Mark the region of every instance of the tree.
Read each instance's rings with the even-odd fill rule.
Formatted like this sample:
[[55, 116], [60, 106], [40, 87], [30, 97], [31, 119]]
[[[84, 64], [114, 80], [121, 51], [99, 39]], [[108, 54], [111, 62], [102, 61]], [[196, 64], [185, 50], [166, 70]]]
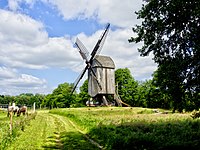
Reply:
[[52, 108], [51, 105], [52, 98], [52, 94], [49, 94], [45, 96], [41, 104], [41, 107], [47, 108], [46, 107], [50, 109]]
[[35, 102], [36, 108], [40, 108], [41, 106], [41, 104], [43, 100], [45, 97], [45, 95], [41, 94], [35, 94], [35, 95], [31, 97], [30, 102], [30, 103], [32, 106]]
[[7, 99], [5, 97], [7, 96], [1, 95], [0, 96], [0, 104], [9, 104], [9, 100], [5, 100]]
[[137, 92], [137, 88], [138, 84], [134, 79], [131, 74], [130, 70], [127, 68], [123, 69], [117, 69], [115, 72], [115, 82], [117, 85], [118, 89], [118, 93], [120, 96], [123, 102], [127, 103], [132, 106], [139, 106], [139, 102], [136, 100], [138, 100], [137, 95], [138, 97]]
[[17, 105], [31, 105], [32, 107], [33, 103], [31, 102], [31, 98], [35, 96], [31, 93], [23, 93], [15, 97], [15, 101]]
[[48, 94], [44, 99], [42, 103], [42, 106], [45, 107], [49, 107], [51, 110], [51, 108], [60, 107], [58, 108], [70, 107], [70, 105], [74, 103], [75, 98], [71, 93], [72, 88], [72, 84], [66, 83], [62, 83], [64, 84], [59, 84], [57, 88], [51, 93], [53, 94]]
[[135, 43], [143, 42], [143, 46], [139, 50], [142, 56], [147, 56], [151, 53], [155, 54], [154, 55], [154, 61], [158, 64], [158, 68], [157, 75], [159, 79], [157, 84], [171, 96], [173, 100], [174, 111], [177, 110], [181, 112], [185, 106], [185, 93], [190, 93], [186, 95], [189, 95], [199, 106], [200, 92], [200, 35], [200, 0], [192, 0], [149, 0], [142, 8], [140, 11], [136, 12], [138, 19], [142, 19], [142, 25], [136, 25], [132, 30], [138, 35], [135, 37], [131, 37], [128, 42], [137, 42]]
[[88, 80], [85, 80], [83, 84], [80, 88], [80, 91], [79, 95], [80, 99], [79, 103], [83, 104], [81, 105], [86, 105], [86, 103], [89, 99], [90, 100], [91, 97], [88, 93]]

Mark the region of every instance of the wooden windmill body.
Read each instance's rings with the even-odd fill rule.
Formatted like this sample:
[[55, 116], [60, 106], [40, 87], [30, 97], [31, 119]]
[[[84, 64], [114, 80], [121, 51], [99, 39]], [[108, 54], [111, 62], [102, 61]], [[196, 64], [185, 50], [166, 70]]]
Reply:
[[[115, 75], [114, 77], [115, 66], [113, 61], [110, 57], [106, 56], [98, 55], [94, 58], [92, 65], [92, 67], [97, 77], [97, 79], [96, 81], [95, 77], [90, 75], [91, 73], [89, 69], [88, 74], [88, 93], [93, 97], [97, 96], [99, 94], [105, 95], [108, 94], [115, 94]], [[99, 81], [100, 85], [97, 82], [97, 80]]]
[[[84, 75], [87, 69], [88, 71], [88, 93], [91, 97], [95, 99], [104, 105], [108, 105], [108, 102], [106, 98], [109, 95], [113, 96], [114, 99], [115, 95], [115, 65], [113, 60], [108, 56], [97, 55], [100, 51], [102, 47], [109, 29], [110, 24], [108, 24], [105, 30], [95, 46], [90, 56], [89, 57], [89, 53], [85, 47], [77, 37], [76, 44], [82, 57], [85, 61], [86, 62], [86, 66], [83, 70], [80, 75], [77, 79], [74, 84], [74, 87], [72, 91], [73, 92]], [[115, 99], [115, 102], [116, 100], [118, 106], [122, 106], [121, 105], [120, 101]]]

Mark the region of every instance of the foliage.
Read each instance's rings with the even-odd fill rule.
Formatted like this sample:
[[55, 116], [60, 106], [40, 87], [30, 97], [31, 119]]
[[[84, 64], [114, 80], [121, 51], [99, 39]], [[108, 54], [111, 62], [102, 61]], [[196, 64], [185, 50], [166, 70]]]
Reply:
[[133, 30], [137, 35], [137, 37], [133, 37], [128, 41], [137, 43], [143, 41], [143, 46], [139, 51], [142, 56], [147, 56], [151, 53], [155, 54], [154, 55], [154, 60], [158, 65], [158, 69], [157, 74], [158, 78], [157, 83], [162, 90], [166, 91], [173, 100], [173, 104], [174, 110], [182, 111], [185, 106], [185, 97], [186, 91], [188, 96], [194, 103], [199, 105], [200, 81], [200, 62], [199, 64], [200, 56], [200, 34], [199, 36], [200, 28], [200, 0], [194, 0], [193, 1], [187, 0], [184, 1], [180, 0], [150, 0], [144, 5], [140, 11], [136, 13], [138, 15], [138, 19], [142, 19], [142, 24], [134, 27]]
[[21, 94], [16, 96], [4, 95], [0, 96], [0, 104], [10, 104], [15, 103], [17, 105], [21, 105], [19, 106], [25, 105], [33, 107], [32, 106], [34, 102], [36, 104], [36, 108], [40, 108], [40, 106], [42, 102], [45, 97], [45, 95], [41, 94], [35, 94], [35, 95], [31, 93], [23, 93]]
[[122, 100], [123, 101], [126, 103], [127, 103], [132, 106], [140, 106], [140, 103], [136, 100], [138, 100], [137, 96], [138, 96], [137, 90], [138, 84], [134, 79], [131, 74], [130, 70], [127, 68], [124, 69], [120, 68], [122, 69], [117, 69], [115, 72], [115, 82], [117, 85], [117, 87], [118, 93]]
[[75, 97], [75, 96], [71, 94], [72, 86], [72, 84], [66, 83], [62, 83], [64, 84], [59, 84], [57, 88], [51, 93], [53, 94], [48, 94], [43, 101], [42, 104], [43, 107], [47, 107], [51, 109], [54, 108], [59, 108], [70, 107], [70, 105], [74, 103]]
[[78, 102], [85, 106], [87, 101], [91, 98], [89, 94], [88, 93], [88, 80], [85, 80], [83, 84], [80, 88], [80, 91], [79, 95], [80, 101]]
[[148, 80], [140, 82], [139, 81], [138, 90], [138, 101], [140, 102], [140, 106], [150, 108], [159, 108], [170, 109], [170, 99], [167, 94], [162, 93], [162, 92], [158, 87], [154, 85], [153, 80]]

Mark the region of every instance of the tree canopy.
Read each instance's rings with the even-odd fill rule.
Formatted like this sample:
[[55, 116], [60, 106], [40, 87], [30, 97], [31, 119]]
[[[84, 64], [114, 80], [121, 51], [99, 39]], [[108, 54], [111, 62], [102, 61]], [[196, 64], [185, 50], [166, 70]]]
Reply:
[[194, 103], [199, 103], [200, 99], [200, 31], [200, 1], [198, 0], [154, 0], [149, 0], [141, 9], [140, 11], [136, 12], [138, 19], [142, 19], [142, 23], [133, 27], [133, 31], [138, 36], [129, 38], [129, 42], [137, 42], [135, 43], [143, 42], [143, 46], [139, 50], [142, 56], [147, 56], [152, 52], [154, 56], [154, 61], [158, 64], [157, 77], [157, 85], [161, 87], [161, 89], [165, 91], [172, 97], [173, 101], [174, 110], [179, 109], [177, 110], [182, 111], [185, 103], [185, 96], [190, 97]]
[[48, 94], [43, 101], [42, 104], [43, 107], [56, 108], [61, 108], [70, 107], [70, 105], [74, 103], [75, 98], [72, 94], [71, 96], [72, 84], [66, 83], [62, 83], [64, 84], [59, 84], [57, 88], [51, 93], [53, 94]]
[[131, 74], [130, 70], [127, 68], [120, 68], [115, 71], [115, 82], [117, 86], [118, 90], [118, 94], [119, 94], [122, 100], [123, 101], [127, 103], [132, 106], [138, 106], [137, 97], [137, 89], [138, 83], [136, 82]]
[[86, 79], [83, 84], [80, 88], [80, 92], [78, 96], [80, 98], [79, 103], [83, 105], [84, 107], [86, 104], [86, 103], [91, 97], [88, 93], [88, 79]]

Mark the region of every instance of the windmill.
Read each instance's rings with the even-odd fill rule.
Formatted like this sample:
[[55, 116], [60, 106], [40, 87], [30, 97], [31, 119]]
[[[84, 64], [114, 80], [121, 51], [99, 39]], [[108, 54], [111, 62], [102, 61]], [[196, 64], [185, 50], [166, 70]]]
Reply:
[[88, 70], [88, 93], [91, 97], [99, 102], [104, 105], [108, 105], [109, 104], [107, 98], [108, 96], [112, 96], [114, 101], [116, 101], [118, 106], [121, 106], [121, 101], [117, 98], [115, 90], [115, 75], [114, 73], [115, 65], [112, 59], [108, 56], [99, 55], [100, 52], [102, 48], [106, 38], [109, 30], [110, 24], [108, 24], [97, 42], [90, 55], [88, 51], [81, 41], [77, 38], [75, 44], [77, 47], [81, 56], [85, 61], [86, 65], [77, 79], [74, 83], [74, 88], [73, 86], [72, 93], [73, 93], [81, 79], [82, 79], [87, 70]]

